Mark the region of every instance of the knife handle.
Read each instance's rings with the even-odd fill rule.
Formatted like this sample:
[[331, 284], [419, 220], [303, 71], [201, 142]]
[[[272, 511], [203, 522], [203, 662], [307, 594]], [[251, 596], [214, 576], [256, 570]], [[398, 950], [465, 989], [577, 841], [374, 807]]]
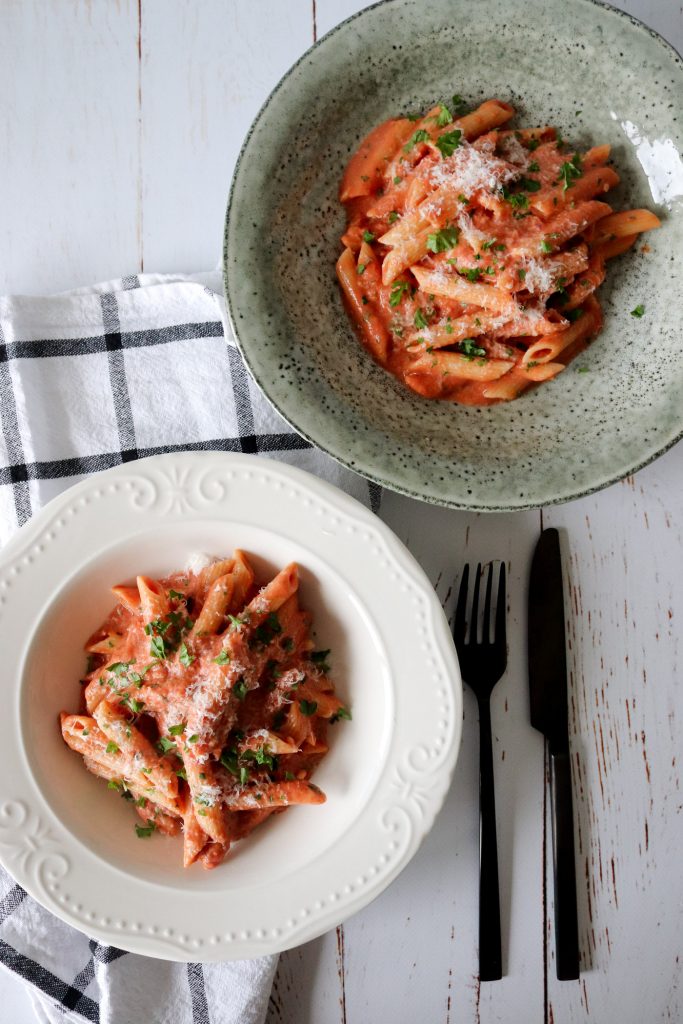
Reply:
[[578, 913], [577, 908], [571, 768], [569, 753], [550, 753], [550, 774], [554, 885], [555, 938], [557, 979], [562, 980], [579, 979]]
[[490, 707], [489, 699], [479, 699], [480, 748], [480, 866], [479, 889], [479, 964], [481, 981], [492, 981], [502, 979], [501, 929], [494, 779]]

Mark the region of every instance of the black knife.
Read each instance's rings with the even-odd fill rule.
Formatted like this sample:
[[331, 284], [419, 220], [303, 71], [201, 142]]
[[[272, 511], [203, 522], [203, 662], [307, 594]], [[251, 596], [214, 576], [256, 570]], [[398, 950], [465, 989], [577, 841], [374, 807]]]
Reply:
[[528, 653], [531, 725], [545, 736], [549, 750], [554, 881], [555, 937], [557, 978], [561, 980], [577, 979], [579, 975], [579, 955], [571, 769], [568, 728], [568, 700], [562, 568], [558, 530], [546, 529], [542, 533], [533, 556], [531, 571], [528, 610]]

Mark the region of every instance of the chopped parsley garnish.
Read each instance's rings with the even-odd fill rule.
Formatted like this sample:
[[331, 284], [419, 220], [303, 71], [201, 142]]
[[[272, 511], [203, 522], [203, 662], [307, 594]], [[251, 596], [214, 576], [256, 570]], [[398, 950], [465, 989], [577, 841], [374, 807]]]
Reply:
[[125, 786], [123, 782], [118, 780], [110, 779], [108, 782], [107, 787], [120, 793], [123, 793], [125, 790]]
[[533, 173], [540, 171], [540, 164], [535, 160], [528, 164], [528, 170]]
[[343, 719], [346, 720], [352, 720], [352, 715], [351, 710], [343, 706], [336, 711], [329, 720], [331, 724]]
[[286, 781], [294, 781], [296, 780], [296, 776], [290, 771], [285, 771], [285, 775], [284, 776]]
[[542, 240], [539, 246], [541, 253], [548, 253], [552, 252], [552, 246], [547, 240]]
[[137, 700], [128, 694], [120, 700], [122, 704], [128, 707], [133, 714], [137, 714], [141, 713], [145, 706], [143, 701]]
[[465, 111], [467, 109], [467, 105], [463, 98], [458, 94], [454, 94], [451, 100], [451, 104], [453, 108], [456, 113], [462, 115]]
[[119, 746], [113, 741], [108, 741], [106, 748], [106, 754], [119, 754], [120, 750]]
[[408, 153], [413, 149], [416, 144], [429, 141], [430, 137], [429, 132], [423, 129], [418, 129], [403, 147], [404, 152]]
[[175, 600], [184, 601], [186, 596], [186, 595], [173, 589], [169, 589], [169, 596], [171, 600]]
[[563, 191], [566, 191], [573, 183], [577, 179], [582, 176], [582, 164], [580, 155], [576, 152], [570, 160], [562, 164], [559, 172], [560, 176], [559, 180], [563, 181]]
[[108, 667], [108, 671], [119, 677], [125, 676], [127, 670], [134, 662], [133, 660], [126, 662], [118, 662], [113, 664]]
[[396, 281], [392, 286], [389, 300], [390, 306], [395, 307], [400, 303], [405, 293], [409, 290], [410, 286], [407, 281]]
[[418, 308], [415, 313], [414, 320], [414, 324], [417, 329], [422, 329], [428, 326], [428, 321], [422, 309]]
[[436, 140], [436, 145], [440, 152], [443, 158], [451, 156], [455, 150], [460, 146], [462, 135], [461, 129], [454, 129], [453, 131], [441, 134]]
[[575, 308], [566, 312], [564, 315], [570, 322], [574, 322], [578, 320], [583, 314], [583, 310], [579, 308]]
[[175, 725], [169, 727], [169, 735], [175, 736], [182, 735], [186, 727], [187, 723], [186, 722], [182, 722]]
[[137, 837], [141, 839], [145, 838], [149, 838], [156, 829], [156, 825], [152, 822], [145, 826], [142, 826], [138, 824], [135, 824], [135, 830]]
[[248, 692], [248, 688], [243, 678], [240, 677], [233, 686], [232, 693], [234, 693], [238, 700], [244, 701]]
[[528, 196], [523, 193], [512, 193], [504, 186], [502, 190], [503, 198], [516, 210], [524, 210], [528, 209], [529, 203]]
[[213, 658], [213, 662], [219, 665], [224, 665], [230, 661], [230, 657], [225, 647], [214, 660]]
[[540, 144], [540, 139], [535, 138], [531, 138], [526, 145], [528, 150], [532, 152], [538, 148]]
[[358, 264], [357, 267], [357, 274], [362, 275], [366, 269], [367, 264]]
[[589, 368], [586, 366], [582, 366], [578, 368], [578, 372], [581, 373], [585, 373], [589, 372]]
[[481, 268], [456, 268], [457, 272], [461, 275], [467, 278], [470, 282], [474, 283], [480, 280], [482, 272]]
[[458, 229], [454, 227], [448, 227], [442, 229], [435, 233], [429, 234], [427, 238], [427, 249], [435, 253], [445, 252], [457, 245], [459, 237]]
[[187, 742], [190, 744], [194, 744], [199, 741], [199, 736], [198, 734], [194, 734], [188, 738]]
[[392, 224], [398, 219], [399, 215], [396, 211], [391, 211], [388, 215], [388, 223]]
[[241, 758], [253, 760], [257, 765], [264, 765], [273, 771], [276, 765], [276, 761], [272, 754], [270, 754], [266, 746], [257, 748], [244, 750]]
[[482, 251], [486, 251], [491, 249], [495, 244], [495, 239], [491, 239], [482, 243], [481, 247]]
[[465, 205], [469, 204], [469, 199], [464, 193], [460, 193], [458, 196], [459, 203], [460, 202]]
[[524, 281], [526, 276], [526, 270], [522, 268], [518, 268], [518, 278], [522, 281]]
[[375, 240], [375, 235], [371, 232], [366, 229], [363, 233], [363, 241], [369, 244]]
[[486, 357], [486, 350], [479, 346], [475, 340], [470, 338], [466, 338], [459, 342], [458, 346], [458, 351], [469, 359], [472, 359], [476, 357]]
[[160, 737], [156, 745], [160, 753], [165, 754], [170, 752], [176, 750], [176, 746], [173, 740], [172, 740], [167, 737]]
[[267, 645], [278, 635], [282, 632], [282, 627], [276, 613], [271, 612], [267, 617], [254, 631], [251, 646], [262, 645]]
[[441, 104], [438, 115], [436, 117], [436, 123], [437, 127], [444, 127], [452, 122], [453, 119], [450, 111], [445, 104]]
[[310, 661], [324, 674], [328, 673], [331, 670], [327, 660], [330, 654], [330, 649], [325, 650], [319, 650], [311, 652], [309, 656]]
[[184, 641], [180, 646], [179, 651], [179, 659], [182, 665], [189, 667], [195, 659], [195, 657], [191, 655]]
[[630, 315], [637, 318], [641, 318], [644, 314], [645, 308], [643, 304], [638, 304], [630, 313]]
[[166, 659], [166, 651], [165, 642], [162, 636], [152, 636], [150, 640], [150, 653], [152, 657], [159, 659]]
[[302, 714], [308, 717], [312, 716], [317, 710], [318, 705], [316, 701], [308, 701], [303, 699], [299, 701], [299, 706]]
[[522, 191], [529, 192], [536, 192], [540, 190], [542, 184], [536, 179], [524, 177], [518, 180], [518, 184]]

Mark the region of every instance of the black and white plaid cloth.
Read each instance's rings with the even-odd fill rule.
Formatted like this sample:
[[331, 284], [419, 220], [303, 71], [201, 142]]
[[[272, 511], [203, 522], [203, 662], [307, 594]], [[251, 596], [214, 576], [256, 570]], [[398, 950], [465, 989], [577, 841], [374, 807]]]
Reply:
[[[135, 276], [62, 295], [41, 298], [14, 296], [0, 299], [0, 545], [36, 511], [59, 492], [92, 473], [142, 457], [169, 451], [211, 450], [256, 453], [290, 462], [325, 478], [377, 510], [380, 489], [348, 471], [304, 441], [274, 412], [247, 374], [227, 329], [219, 272], [189, 277], [152, 275]], [[111, 1024], [263, 1024], [277, 959], [273, 957], [223, 964], [179, 964], [133, 955], [102, 945], [56, 919], [34, 901], [0, 867], [0, 963], [30, 983], [37, 1020], [47, 1023], [82, 1020]]]

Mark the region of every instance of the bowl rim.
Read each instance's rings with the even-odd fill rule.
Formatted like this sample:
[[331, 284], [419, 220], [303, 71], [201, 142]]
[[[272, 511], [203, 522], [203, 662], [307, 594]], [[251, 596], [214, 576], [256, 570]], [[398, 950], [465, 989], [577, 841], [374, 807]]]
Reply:
[[[304, 440], [345, 467], [377, 485], [412, 498], [443, 507], [472, 512], [517, 512], [563, 504], [585, 497], [607, 488], [644, 468], [665, 454], [683, 439], [683, 419], [679, 431], [654, 450], [625, 468], [608, 475], [592, 485], [569, 491], [565, 494], [546, 497], [541, 501], [497, 502], [466, 501], [466, 497], [452, 499], [425, 493], [381, 473], [364, 458], [358, 458], [352, 461], [341, 452], [333, 450], [328, 443], [315, 438], [298, 424], [294, 412], [286, 412], [264, 386], [250, 359], [248, 346], [244, 345], [239, 335], [237, 308], [232, 299], [229, 280], [228, 239], [230, 221], [238, 179], [249, 143], [266, 110], [300, 65], [316, 50], [333, 36], [367, 13], [404, 0], [377, 0], [343, 20], [313, 42], [288, 69], [270, 91], [254, 117], [240, 148], [232, 175], [224, 218], [222, 266], [223, 291], [228, 318], [236, 345], [253, 380], [272, 407]], [[683, 73], [683, 56], [667, 39], [641, 19], [603, 0], [570, 0], [575, 4], [598, 9], [623, 19], [636, 29], [644, 32], [671, 54]]]

